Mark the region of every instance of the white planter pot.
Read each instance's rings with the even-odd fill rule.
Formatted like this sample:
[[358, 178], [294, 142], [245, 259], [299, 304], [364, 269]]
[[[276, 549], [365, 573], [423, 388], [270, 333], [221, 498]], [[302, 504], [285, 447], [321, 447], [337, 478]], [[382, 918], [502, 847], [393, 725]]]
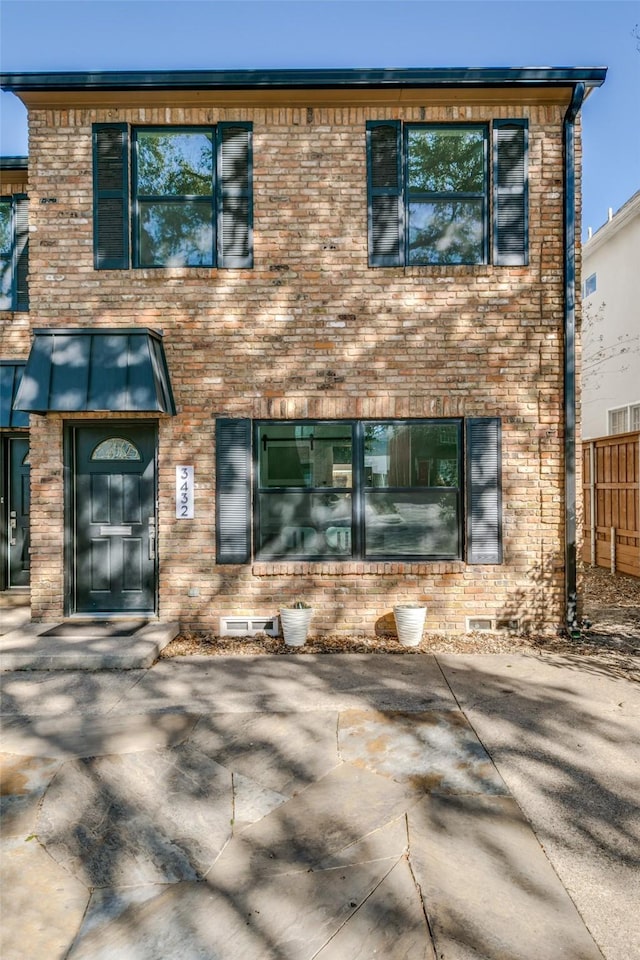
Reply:
[[306, 640], [313, 611], [311, 608], [284, 608], [280, 610], [280, 616], [285, 645], [289, 646], [296, 647], [303, 646]]
[[409, 647], [418, 646], [422, 639], [426, 615], [426, 606], [406, 605], [398, 605], [394, 607], [394, 615], [396, 624], [398, 639], [401, 645]]

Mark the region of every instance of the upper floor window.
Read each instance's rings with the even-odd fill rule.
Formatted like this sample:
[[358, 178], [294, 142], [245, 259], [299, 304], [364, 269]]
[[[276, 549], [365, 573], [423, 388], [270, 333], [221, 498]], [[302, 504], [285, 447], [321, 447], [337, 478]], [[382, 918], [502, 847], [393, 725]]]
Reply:
[[198, 127], [129, 127], [125, 124], [94, 124], [94, 246], [95, 266], [99, 269], [125, 269], [129, 267], [252, 267], [252, 126], [246, 123], [221, 123], [216, 126]]
[[591, 295], [596, 292], [597, 286], [597, 276], [595, 272], [585, 279], [584, 284], [584, 290], [583, 295], [585, 299]]
[[26, 195], [18, 194], [10, 197], [0, 197], [0, 311], [28, 311], [28, 201]]
[[369, 240], [369, 261], [371, 266], [391, 266], [471, 264], [525, 265], [528, 257], [527, 162], [527, 121], [494, 121], [491, 129], [485, 124], [416, 124], [397, 121], [371, 121], [367, 125]]
[[614, 410], [610, 410], [608, 414], [609, 425], [609, 433], [614, 434], [627, 432], [628, 428], [628, 407], [624, 407]]

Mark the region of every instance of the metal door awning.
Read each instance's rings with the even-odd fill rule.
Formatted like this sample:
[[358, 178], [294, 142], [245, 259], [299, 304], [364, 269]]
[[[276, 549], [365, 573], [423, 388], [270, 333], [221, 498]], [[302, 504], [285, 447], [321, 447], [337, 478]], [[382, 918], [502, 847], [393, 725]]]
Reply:
[[103, 328], [36, 329], [32, 346], [14, 403], [14, 410], [42, 413], [51, 412], [119, 412], [176, 413], [161, 335], [158, 331], [140, 327], [136, 328]]
[[29, 427], [29, 417], [27, 413], [14, 409], [14, 403], [25, 365], [24, 362], [18, 362], [10, 360], [0, 360], [0, 428], [20, 429]]

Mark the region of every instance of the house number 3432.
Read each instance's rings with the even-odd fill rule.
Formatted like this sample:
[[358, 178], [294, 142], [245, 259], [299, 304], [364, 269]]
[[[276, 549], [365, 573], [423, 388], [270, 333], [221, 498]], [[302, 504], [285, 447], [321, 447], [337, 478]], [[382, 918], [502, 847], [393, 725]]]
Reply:
[[194, 519], [194, 467], [182, 465], [176, 467], [176, 518], [181, 519]]

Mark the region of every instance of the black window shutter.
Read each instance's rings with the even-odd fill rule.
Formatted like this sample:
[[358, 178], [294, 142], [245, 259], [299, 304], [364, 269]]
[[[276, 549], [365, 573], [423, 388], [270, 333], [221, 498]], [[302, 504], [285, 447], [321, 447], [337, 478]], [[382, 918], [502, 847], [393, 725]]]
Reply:
[[24, 195], [15, 195], [15, 275], [14, 279], [15, 299], [15, 311], [27, 311], [29, 307], [28, 282], [29, 233], [28, 214], [28, 198]]
[[251, 554], [251, 420], [221, 418], [216, 421], [216, 563], [221, 564], [243, 564], [249, 562]]
[[493, 126], [493, 231], [494, 265], [528, 265], [528, 124], [526, 120], [505, 121], [495, 120]]
[[251, 268], [253, 264], [253, 213], [252, 190], [252, 127], [250, 123], [223, 123], [218, 124], [217, 178], [218, 184], [217, 205], [217, 218], [218, 266], [225, 268]]
[[501, 485], [501, 422], [499, 418], [471, 418], [466, 421], [466, 490], [467, 512], [467, 541], [466, 546], [467, 562], [471, 564], [502, 564], [502, 508]]
[[370, 266], [400, 266], [404, 264], [404, 212], [402, 160], [402, 132], [400, 121], [369, 121], [366, 128], [368, 203], [368, 245]]
[[128, 128], [126, 124], [95, 124], [93, 128], [94, 174], [94, 264], [96, 269], [127, 269], [129, 265], [129, 225]]

